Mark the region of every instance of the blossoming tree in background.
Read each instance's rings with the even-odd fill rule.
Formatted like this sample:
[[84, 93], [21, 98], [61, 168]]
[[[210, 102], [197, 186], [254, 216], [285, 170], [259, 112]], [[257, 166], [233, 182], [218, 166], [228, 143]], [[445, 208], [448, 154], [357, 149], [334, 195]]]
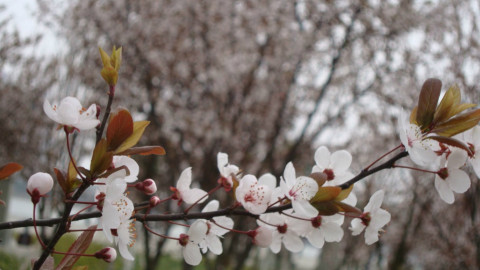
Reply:
[[[34, 269], [71, 269], [80, 257], [87, 256], [110, 262], [114, 261], [118, 253], [126, 260], [135, 260], [133, 249], [136, 237], [136, 227], [143, 226], [151, 235], [176, 241], [181, 249], [185, 263], [197, 266], [207, 252], [218, 255], [224, 252], [221, 239], [229, 234], [239, 234], [251, 238], [252, 243], [277, 253], [283, 248], [291, 252], [303, 251], [305, 240], [320, 249], [326, 242], [340, 242], [345, 234], [341, 226], [345, 222], [351, 222], [349, 229], [353, 235], [364, 234], [366, 244], [370, 245], [378, 241], [384, 228], [391, 220], [391, 214], [381, 207], [385, 194], [383, 190], [375, 191], [363, 211], [356, 207], [357, 200], [354, 194], [354, 184], [383, 169], [402, 168], [435, 175], [433, 186], [438, 192], [441, 199], [450, 204], [454, 202], [454, 193], [464, 193], [470, 186], [470, 179], [463, 169], [470, 163], [476, 172], [480, 171], [475, 149], [479, 147], [480, 135], [477, 125], [480, 120], [480, 109], [471, 110], [476, 104], [462, 103], [458, 87], [449, 87], [440, 102], [441, 82], [437, 79], [427, 79], [421, 90], [418, 104], [399, 126], [401, 144], [385, 154], [380, 153], [378, 158], [355, 176], [349, 169], [353, 157], [346, 149], [332, 153], [324, 146], [319, 147], [312, 158], [315, 164], [308, 175], [299, 175], [290, 161], [279, 178], [268, 172], [258, 177], [230, 163], [226, 153], [217, 153], [218, 178], [209, 180], [217, 184], [210, 190], [201, 190], [192, 180], [192, 167], [185, 167], [174, 187], [169, 187], [170, 195], [163, 198], [156, 195], [157, 189], [154, 179], [138, 181], [139, 167], [134, 158], [138, 155], [166, 155], [162, 146], [136, 146], [148, 126], [149, 121], [134, 121], [129, 111], [122, 108], [112, 109], [123, 51], [114, 47], [111, 56], [100, 49], [103, 68], [100, 73], [109, 86], [108, 101], [105, 109], [93, 103], [86, 110], [76, 97], [64, 97], [58, 104], [45, 100], [43, 108], [46, 115], [58, 124], [58, 130], [65, 133], [68, 154], [67, 173], [55, 168], [55, 178], [63, 193], [64, 211], [61, 217], [38, 220], [35, 215], [37, 203], [49, 193], [55, 182], [49, 173], [37, 172], [28, 179], [27, 191], [35, 208], [31, 220], [0, 223], [0, 229], [33, 226], [42, 249], [42, 255], [33, 262]], [[96, 142], [88, 168], [80, 166], [72, 153], [70, 139], [73, 133], [96, 128]], [[96, 219], [96, 225], [86, 228], [66, 253], [55, 250], [55, 246], [63, 235], [76, 231], [71, 229], [72, 222], [86, 219]], [[163, 235], [148, 225], [153, 222], [169, 222], [187, 227], [187, 232], [176, 235]], [[112, 246], [103, 248], [92, 254], [85, 253], [96, 232], [102, 233]], [[173, 201], [184, 208], [182, 212], [164, 214], [151, 214], [151, 209]], [[237, 229], [230, 216], [242, 216], [255, 220], [256, 224], [247, 230]], [[37, 226], [57, 225], [53, 237], [44, 243], [38, 234]], [[10, 163], [0, 169], [0, 180], [21, 169], [19, 164]], [[95, 201], [79, 201], [80, 196], [91, 186], [96, 188]], [[224, 193], [233, 198], [233, 204], [223, 205], [213, 198], [219, 193]], [[134, 203], [130, 194], [135, 190], [149, 196], [149, 200]], [[55, 268], [50, 254], [64, 254], [64, 258]], [[400, 164], [400, 160], [408, 156], [419, 168]], [[80, 211], [73, 212], [73, 205], [85, 205]], [[195, 210], [198, 205], [204, 206], [200, 213]], [[90, 213], [82, 213], [89, 208], [96, 209]]]

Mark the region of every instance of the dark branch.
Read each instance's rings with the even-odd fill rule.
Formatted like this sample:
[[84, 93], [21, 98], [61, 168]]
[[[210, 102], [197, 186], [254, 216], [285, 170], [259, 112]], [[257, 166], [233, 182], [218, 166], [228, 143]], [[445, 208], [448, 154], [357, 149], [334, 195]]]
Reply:
[[339, 188], [345, 189], [349, 188], [352, 185], [368, 176], [384, 169], [389, 169], [394, 167], [395, 162], [407, 156], [408, 156], [408, 152], [404, 151], [399, 153], [384, 163], [378, 166], [373, 168], [374, 169], [363, 170], [357, 175], [348, 181], [338, 186], [341, 187]]

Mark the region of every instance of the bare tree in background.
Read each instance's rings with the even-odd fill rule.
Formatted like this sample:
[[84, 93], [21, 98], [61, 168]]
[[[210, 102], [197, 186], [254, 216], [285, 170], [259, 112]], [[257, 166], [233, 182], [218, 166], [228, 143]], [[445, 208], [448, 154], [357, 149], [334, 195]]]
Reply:
[[[302, 172], [311, 169], [314, 148], [322, 143], [334, 149], [345, 148], [352, 152], [358, 171], [376, 157], [399, 143], [394, 126], [402, 106], [411, 110], [421, 82], [427, 77], [438, 76], [448, 85], [456, 82], [474, 102], [478, 99], [477, 79], [480, 74], [478, 32], [479, 10], [477, 1], [440, 1], [436, 4], [408, 1], [220, 1], [153, 1], [102, 1], [70, 1], [67, 9], [60, 14], [48, 1], [39, 1], [43, 19], [62, 25], [61, 34], [69, 44], [68, 56], [60, 62], [54, 60], [50, 65], [66, 69], [63, 85], [74, 85], [86, 91], [102, 104], [106, 90], [97, 71], [99, 65], [97, 47], [124, 46], [124, 57], [116, 102], [136, 109], [138, 116], [151, 121], [146, 144], [161, 144], [168, 150], [165, 157], [141, 160], [144, 175], [156, 179], [163, 191], [174, 184], [183, 168], [192, 165], [195, 175], [206, 190], [213, 187], [217, 180], [216, 152], [228, 152], [231, 161], [249, 172], [260, 174], [268, 171], [280, 176], [286, 163], [292, 160]], [[395, 221], [381, 242], [369, 249], [358, 239], [323, 248], [319, 267], [323, 269], [372, 266], [398, 268], [415, 266], [476, 269], [479, 265], [480, 246], [478, 208], [478, 180], [471, 183], [476, 185], [458, 206], [458, 211], [466, 211], [471, 219], [458, 221], [456, 212], [439, 216], [444, 207], [433, 190], [433, 179], [419, 179], [414, 175], [397, 173], [384, 180], [381, 175], [361, 186], [360, 192], [368, 194], [374, 185], [394, 185], [401, 200], [390, 202]], [[50, 85], [34, 80], [39, 62], [26, 63], [21, 83], [15, 82], [2, 88], [0, 102], [11, 107], [13, 99], [6, 95], [16, 95], [16, 112], [19, 107], [37, 114], [1, 118], [1, 123], [11, 134], [29, 134], [34, 138], [44, 138], [49, 130], [22, 126], [22, 117], [44, 119], [43, 114], [30, 108], [41, 108], [44, 92]], [[233, 236], [226, 242], [224, 253], [210, 267], [241, 269], [252, 252], [249, 239]], [[1, 158], [45, 158], [45, 144], [29, 142], [28, 147], [7, 142], [0, 143]], [[160, 257], [164, 241], [151, 238], [145, 233], [146, 266], [154, 269]], [[429, 233], [444, 234], [441, 244], [432, 242]], [[14, 41], [11, 46], [2, 45], [1, 56], [4, 48], [17, 49]], [[176, 206], [170, 205], [163, 211], [174, 211]], [[467, 232], [472, 238], [458, 239]], [[338, 259], [328, 262], [329, 253]], [[3, 59], [12, 59], [11, 51]], [[167, 231], [169, 226], [157, 224]], [[425, 217], [425, 209], [432, 212]], [[220, 198], [225, 202], [233, 198]], [[245, 228], [253, 225], [245, 222]]]

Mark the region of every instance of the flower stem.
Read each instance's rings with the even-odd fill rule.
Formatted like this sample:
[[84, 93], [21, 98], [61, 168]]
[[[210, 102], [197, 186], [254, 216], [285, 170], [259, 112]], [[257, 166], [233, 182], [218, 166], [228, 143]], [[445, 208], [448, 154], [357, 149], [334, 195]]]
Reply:
[[249, 234], [247, 233], [249, 232], [245, 231], [236, 230], [232, 228], [228, 228], [221, 225], [217, 223], [212, 219], [210, 222], [211, 222], [217, 226], [224, 229], [232, 232], [244, 234]]
[[34, 204], [33, 213], [33, 225], [36, 236], [43, 249], [47, 248], [46, 247], [46, 246], [43, 242], [38, 233], [38, 232], [36, 224], [36, 208], [37, 204]]
[[417, 171], [428, 173], [431, 173], [436, 174], [439, 172], [437, 171], [433, 171], [417, 168], [408, 166], [398, 165], [395, 164], [391, 167], [394, 168], [403, 168], [412, 170]]
[[401, 144], [397, 146], [391, 150], [384, 154], [374, 161], [369, 165], [368, 166], [363, 169], [367, 171], [372, 167], [372, 166], [388, 155], [400, 148], [403, 147], [403, 144]]
[[184, 211], [185, 214], [189, 214], [187, 213], [196, 205], [206, 197], [210, 195], [222, 187], [222, 185], [220, 184], [216, 186], [216, 187], [211, 190], [206, 194], [200, 198], [190, 206]]
[[66, 126], [65, 128], [64, 126], [64, 130], [66, 135], [66, 140], [67, 148], [71, 163], [72, 163], [75, 169], [75, 170], [82, 180], [84, 181], [86, 180], [85, 178], [80, 172], [73, 157], [71, 150], [69, 138], [69, 133]]

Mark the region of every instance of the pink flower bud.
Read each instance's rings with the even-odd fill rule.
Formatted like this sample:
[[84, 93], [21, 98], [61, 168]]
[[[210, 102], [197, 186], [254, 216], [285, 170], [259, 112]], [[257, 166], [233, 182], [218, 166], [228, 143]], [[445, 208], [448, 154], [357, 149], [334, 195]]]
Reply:
[[28, 181], [27, 186], [27, 192], [31, 195], [32, 199], [32, 201], [34, 204], [38, 203], [39, 199], [47, 193], [53, 188], [53, 179], [50, 174], [40, 172], [31, 176]]
[[117, 253], [115, 249], [110, 247], [107, 247], [95, 253], [94, 256], [99, 259], [103, 259], [105, 261], [109, 263], [114, 261], [116, 259], [117, 255]]
[[154, 196], [150, 198], [149, 203], [150, 203], [150, 207], [154, 207], [160, 203], [160, 201], [159, 197], [155, 196]]
[[256, 229], [248, 232], [248, 236], [252, 237], [252, 242], [256, 245], [260, 246], [261, 247], [269, 247], [272, 242], [273, 235], [271, 230], [265, 227], [260, 226]]
[[157, 191], [157, 187], [153, 179], [147, 179], [143, 181], [144, 187], [144, 191], [147, 195], [151, 195], [155, 193]]
[[157, 190], [156, 184], [155, 184], [154, 180], [150, 179], [147, 179], [142, 182], [136, 184], [135, 187], [137, 189], [143, 192], [147, 195], [151, 195], [155, 193]]

